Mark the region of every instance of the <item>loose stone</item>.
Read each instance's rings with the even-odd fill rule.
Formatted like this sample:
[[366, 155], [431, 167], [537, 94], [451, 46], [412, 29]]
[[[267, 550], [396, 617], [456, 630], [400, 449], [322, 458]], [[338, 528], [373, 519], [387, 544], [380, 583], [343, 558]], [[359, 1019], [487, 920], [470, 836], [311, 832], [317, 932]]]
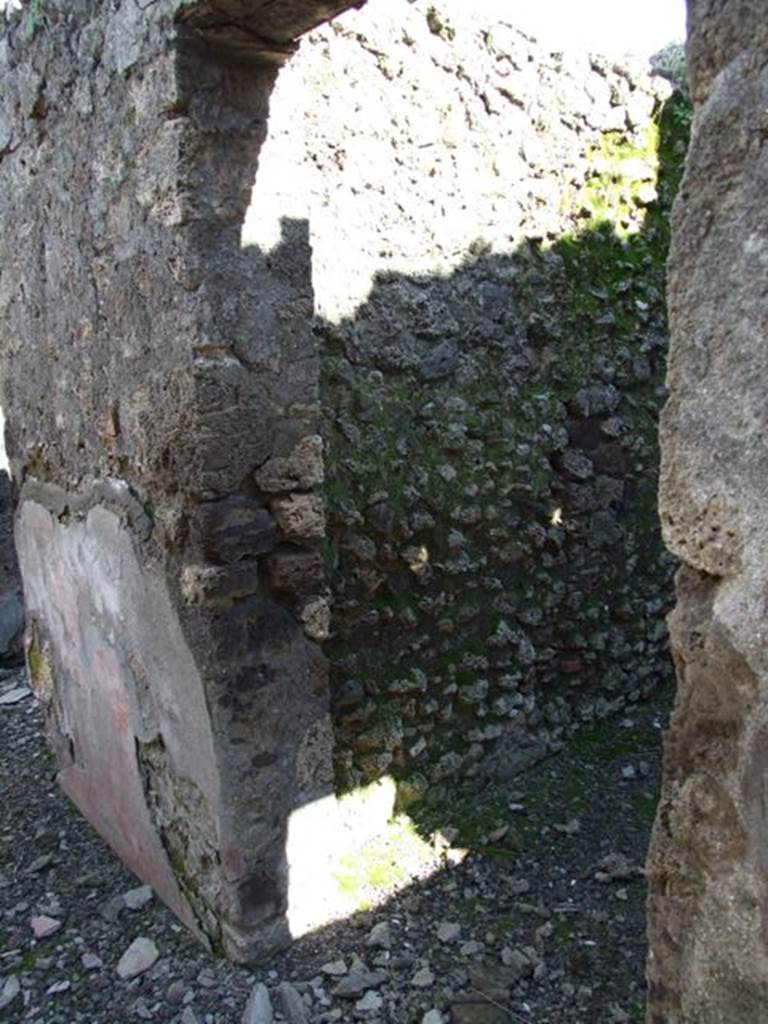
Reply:
[[277, 1001], [283, 1015], [290, 1024], [309, 1024], [309, 1019], [303, 999], [295, 987], [287, 982], [282, 982], [277, 989]]
[[0, 992], [0, 1010], [4, 1009], [8, 1006], [15, 1000], [19, 993], [21, 988], [19, 980], [16, 975], [10, 975], [6, 980]]
[[363, 997], [355, 1004], [356, 1011], [370, 1012], [374, 1012], [382, 1008], [383, 1002], [382, 998], [375, 991], [367, 991]]
[[347, 966], [343, 960], [338, 960], [324, 964], [320, 969], [322, 973], [334, 977], [344, 976], [347, 972]]
[[17, 687], [5, 692], [4, 694], [0, 695], [0, 706], [12, 706], [17, 704], [31, 695], [31, 691], [26, 687]]
[[426, 988], [431, 986], [435, 983], [435, 978], [431, 970], [427, 967], [423, 967], [415, 973], [411, 980], [411, 986], [418, 988]]
[[143, 885], [126, 892], [122, 897], [125, 907], [133, 912], [141, 909], [152, 900], [154, 894], [152, 888], [148, 885]]
[[116, 969], [119, 977], [124, 980], [128, 980], [143, 973], [153, 966], [159, 956], [159, 952], [155, 944], [151, 939], [144, 937], [138, 937], [125, 951], [119, 961]]
[[438, 926], [437, 935], [440, 941], [447, 944], [455, 941], [459, 938], [461, 931], [461, 925], [453, 922], [443, 922]]
[[62, 925], [61, 921], [50, 917], [46, 915], [38, 915], [31, 919], [30, 923], [35, 939], [41, 939], [46, 938], [58, 931]]
[[272, 1024], [274, 1015], [269, 993], [264, 983], [257, 983], [253, 989], [246, 1004], [241, 1024]]
[[375, 947], [387, 950], [391, 948], [391, 940], [390, 927], [388, 922], [380, 922], [372, 928], [367, 938], [366, 943], [369, 947]]
[[333, 991], [333, 995], [343, 998], [355, 998], [367, 989], [376, 988], [385, 982], [387, 977], [383, 972], [373, 972], [366, 969], [351, 973], [340, 982]]

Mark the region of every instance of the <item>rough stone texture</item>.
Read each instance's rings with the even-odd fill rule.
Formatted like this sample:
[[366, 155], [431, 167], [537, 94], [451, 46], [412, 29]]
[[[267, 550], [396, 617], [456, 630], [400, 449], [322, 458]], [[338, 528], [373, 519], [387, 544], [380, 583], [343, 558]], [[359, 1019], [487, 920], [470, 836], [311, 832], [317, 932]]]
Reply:
[[[323, 660], [316, 643], [305, 635], [301, 614], [317, 588], [311, 544], [317, 536], [317, 514], [292, 494], [310, 495], [318, 480], [313, 440], [318, 434], [316, 353], [309, 325], [312, 297], [305, 229], [287, 224], [284, 248], [270, 256], [240, 247], [240, 231], [265, 130], [275, 62], [293, 37], [344, 6], [308, 2], [191, 4], [121, 0], [106, 5], [82, 1], [45, 4], [41, 22], [22, 12], [0, 36], [0, 158], [4, 182], [0, 197], [0, 311], [9, 461], [21, 495], [16, 532], [29, 612], [28, 658], [34, 687], [44, 703], [63, 785], [117, 851], [207, 941], [237, 959], [254, 959], [288, 940], [293, 864], [291, 816], [331, 790], [330, 747], [316, 738], [328, 732], [328, 697]], [[290, 521], [290, 537], [282, 535], [268, 502]], [[268, 494], [262, 492], [254, 475], [274, 467]], [[320, 835], [310, 847], [300, 829], [305, 854], [322, 855]], [[201, 16], [216, 9], [216, 25]]]
[[765, 1019], [768, 1000], [768, 843], [766, 788], [768, 765], [768, 668], [765, 619], [765, 554], [768, 541], [768, 460], [765, 388], [768, 377], [765, 206], [768, 159], [765, 137], [768, 102], [768, 26], [763, 3], [696, 0], [689, 5], [691, 87], [696, 103], [690, 154], [674, 215], [669, 290], [672, 343], [668, 376], [670, 395], [662, 420], [661, 515], [666, 542], [683, 563], [677, 579], [678, 604], [670, 623], [680, 691], [665, 745], [665, 781], [649, 859], [650, 1021], [654, 1024], [757, 1024]]
[[[243, 235], [264, 247], [280, 244], [281, 222], [309, 220], [318, 335], [323, 343], [322, 396], [328, 533], [325, 551], [333, 595], [330, 643], [338, 783], [344, 790], [391, 772], [402, 781], [400, 797], [439, 796], [457, 780], [509, 774], [559, 746], [578, 725], [615, 711], [671, 674], [663, 616], [668, 609], [672, 560], [662, 549], [656, 514], [656, 412], [661, 401], [666, 340], [663, 288], [667, 209], [684, 140], [659, 111], [669, 88], [640, 69], [618, 70], [600, 60], [548, 55], [514, 29], [467, 15], [464, 4], [416, 2], [395, 7], [369, 7], [309, 36], [277, 82], [271, 130], [259, 162], [261, 188], [272, 189], [273, 201], [248, 213]], [[312, 506], [271, 503], [273, 514], [291, 522], [317, 523]], [[659, 133], [664, 166], [657, 181]]]
[[[9, 459], [20, 497], [16, 532], [29, 612], [28, 661], [66, 789], [114, 847], [204, 940], [236, 959], [257, 959], [312, 923], [322, 910], [322, 881], [345, 814], [334, 799], [332, 757], [343, 790], [375, 779], [374, 803], [407, 778], [400, 795], [438, 794], [456, 779], [508, 774], [559, 745], [576, 726], [639, 698], [666, 671], [664, 613], [671, 559], [660, 550], [655, 514], [655, 419], [666, 339], [662, 289], [668, 200], [682, 140], [667, 144], [662, 82], [594, 60], [548, 57], [512, 29], [459, 21], [462, 4], [411, 2], [315, 35], [274, 80], [297, 35], [352, 3], [250, 0], [51, 2], [36, 23], [31, 7], [0, 36], [0, 318]], [[333, 701], [320, 645], [330, 634]]]

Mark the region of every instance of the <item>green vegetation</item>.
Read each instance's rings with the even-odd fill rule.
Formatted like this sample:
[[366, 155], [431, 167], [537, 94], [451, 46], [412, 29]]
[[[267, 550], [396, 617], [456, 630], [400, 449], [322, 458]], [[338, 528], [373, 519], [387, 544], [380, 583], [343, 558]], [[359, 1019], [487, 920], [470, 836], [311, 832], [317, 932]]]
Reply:
[[[458, 830], [457, 844], [500, 859], [513, 858], [520, 849], [533, 849], [540, 840], [542, 829], [580, 817], [590, 806], [593, 793], [606, 772], [615, 771], [623, 759], [657, 756], [660, 742], [660, 723], [667, 719], [673, 696], [672, 685], [659, 691], [654, 699], [632, 707], [632, 728], [619, 728], [615, 719], [607, 719], [580, 730], [558, 756], [560, 763], [567, 763], [569, 769], [565, 774], [550, 762], [535, 771], [519, 775], [512, 785], [490, 786], [480, 795], [460, 796], [452, 801], [450, 808], [421, 806], [411, 813], [423, 836], [447, 824]], [[644, 792], [631, 798], [626, 814], [646, 833], [655, 815], [657, 795]], [[524, 814], [509, 813], [510, 792], [515, 787]], [[507, 825], [510, 830], [496, 840], [493, 834]]]
[[[503, 703], [517, 687], [500, 688], [499, 675], [514, 670], [526, 642], [554, 648], [552, 662], [523, 662], [518, 693], [531, 695], [560, 742], [571, 734], [588, 699], [651, 686], [663, 674], [660, 623], [671, 567], [664, 559], [656, 508], [657, 426], [666, 354], [665, 270], [671, 205], [680, 180], [691, 118], [688, 102], [678, 92], [643, 130], [608, 130], [586, 149], [584, 183], [563, 196], [560, 214], [569, 231], [558, 238], [532, 238], [507, 257], [477, 246], [456, 274], [410, 282], [393, 275], [355, 319], [341, 325], [317, 325], [326, 342], [323, 365], [329, 534], [324, 553], [336, 593], [333, 637], [328, 646], [335, 689], [347, 688], [337, 710], [337, 785], [343, 793], [385, 773], [399, 780], [399, 808], [410, 810], [445, 786], [468, 752], [493, 742], [495, 725], [508, 730], [516, 713]], [[416, 329], [402, 347], [391, 332], [401, 300], [406, 308], [441, 311], [467, 329], [468, 337], [454, 352], [454, 369], [434, 380], [420, 371], [425, 354], [441, 346], [441, 327], [431, 312], [424, 346]], [[574, 412], [580, 390], [590, 385], [620, 396], [615, 433], [603, 433], [611, 412]], [[584, 447], [599, 450], [602, 465], [588, 463], [584, 480], [563, 465], [563, 455], [583, 447], [570, 430], [592, 433]], [[612, 662], [607, 651], [618, 635], [627, 652], [643, 642], [649, 654], [636, 683], [628, 660]], [[487, 290], [495, 321], [464, 299]], [[596, 477], [615, 481], [614, 497], [594, 497]], [[422, 688], [402, 684], [413, 668], [425, 679]], [[494, 828], [491, 820], [478, 822], [472, 842]], [[576, 667], [558, 671], [561, 650]], [[598, 556], [601, 560], [599, 583], [589, 569]], [[430, 727], [419, 737], [422, 717]], [[503, 843], [496, 856], [510, 855]]]
[[413, 822], [402, 814], [393, 819], [381, 833], [357, 849], [342, 856], [333, 873], [340, 897], [355, 911], [367, 910], [386, 896], [408, 883], [412, 875], [417, 873], [420, 865], [429, 864], [434, 858], [434, 851], [420, 835]]

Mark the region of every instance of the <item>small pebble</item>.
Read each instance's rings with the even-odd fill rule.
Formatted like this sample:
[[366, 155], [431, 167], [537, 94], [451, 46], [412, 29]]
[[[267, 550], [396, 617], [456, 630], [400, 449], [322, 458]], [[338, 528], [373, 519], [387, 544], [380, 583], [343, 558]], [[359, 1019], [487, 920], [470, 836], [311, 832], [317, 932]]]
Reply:
[[51, 985], [46, 991], [46, 995], [54, 995], [68, 991], [71, 986], [71, 982], [67, 980], [62, 980]]
[[0, 1010], [4, 1009], [8, 1006], [15, 1000], [19, 993], [21, 988], [19, 980], [16, 975], [10, 975], [6, 980], [0, 992]]
[[177, 979], [172, 982], [169, 986], [166, 993], [166, 1002], [173, 1004], [180, 1004], [184, 997], [187, 987], [185, 982]]
[[50, 852], [39, 856], [31, 863], [27, 869], [27, 873], [32, 874], [40, 872], [53, 863], [53, 856]]
[[347, 966], [343, 960], [339, 960], [325, 963], [320, 969], [323, 974], [336, 977], [345, 975], [347, 972]]
[[40, 915], [32, 918], [30, 922], [31, 928], [36, 939], [43, 939], [57, 932], [62, 927], [62, 922], [46, 915]]
[[17, 704], [31, 695], [31, 690], [26, 687], [16, 687], [0, 695], [0, 706], [12, 706]]
[[428, 967], [424, 967], [417, 971], [412, 978], [410, 983], [413, 987], [420, 988], [426, 988], [432, 986], [435, 980], [434, 975]]
[[380, 922], [373, 927], [367, 937], [366, 944], [370, 947], [379, 948], [387, 950], [391, 948], [391, 940], [390, 927], [388, 922]]
[[280, 1010], [289, 1024], [309, 1024], [306, 1008], [301, 996], [295, 987], [287, 982], [282, 982], [277, 989], [277, 998]]
[[355, 1010], [363, 1012], [375, 1012], [382, 1008], [383, 1002], [382, 998], [374, 991], [367, 991], [359, 1001], [355, 1005]]
[[269, 993], [264, 983], [257, 983], [252, 990], [246, 1005], [242, 1019], [242, 1024], [272, 1024], [274, 1016]]
[[442, 922], [437, 929], [437, 935], [439, 940], [444, 943], [449, 943], [455, 941], [459, 938], [461, 931], [461, 925], [453, 922]]
[[122, 898], [125, 907], [132, 911], [136, 911], [141, 909], [153, 899], [154, 894], [152, 888], [148, 885], [142, 885], [125, 893]]

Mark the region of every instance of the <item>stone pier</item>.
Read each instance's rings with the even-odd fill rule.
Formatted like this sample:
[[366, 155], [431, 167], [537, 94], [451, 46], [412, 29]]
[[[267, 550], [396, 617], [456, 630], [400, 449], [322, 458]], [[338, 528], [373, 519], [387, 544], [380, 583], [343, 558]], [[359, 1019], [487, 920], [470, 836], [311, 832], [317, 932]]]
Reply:
[[668, 379], [670, 396], [662, 421], [661, 517], [667, 545], [683, 561], [677, 577], [677, 607], [670, 621], [679, 683], [678, 698], [665, 744], [665, 779], [649, 862], [650, 899], [649, 1022], [656, 1024], [763, 1024], [768, 1004], [768, 632], [766, 621], [766, 552], [768, 548], [768, 346], [766, 187], [768, 180], [768, 28], [764, 4], [755, 0], [689, 0], [689, 73], [696, 108], [691, 146], [673, 220], [673, 243], [669, 271], [669, 309], [672, 337]]
[[[241, 225], [249, 202], [277, 69], [295, 49], [298, 35], [354, 4], [316, 0], [231, 0], [45, 4], [43, 25], [30, 5], [0, 38], [0, 196], [4, 389], [8, 455], [20, 496], [15, 532], [28, 612], [28, 660], [33, 688], [43, 704], [63, 788], [116, 851], [204, 941], [237, 960], [258, 959], [310, 923], [315, 884], [302, 886], [302, 859], [322, 877], [332, 778], [326, 670], [318, 642], [324, 597], [320, 555], [322, 458], [318, 435], [317, 355], [310, 329], [312, 294], [305, 227], [286, 224], [286, 245], [267, 256], [241, 248]], [[311, 827], [317, 813], [325, 814], [323, 829]]]

